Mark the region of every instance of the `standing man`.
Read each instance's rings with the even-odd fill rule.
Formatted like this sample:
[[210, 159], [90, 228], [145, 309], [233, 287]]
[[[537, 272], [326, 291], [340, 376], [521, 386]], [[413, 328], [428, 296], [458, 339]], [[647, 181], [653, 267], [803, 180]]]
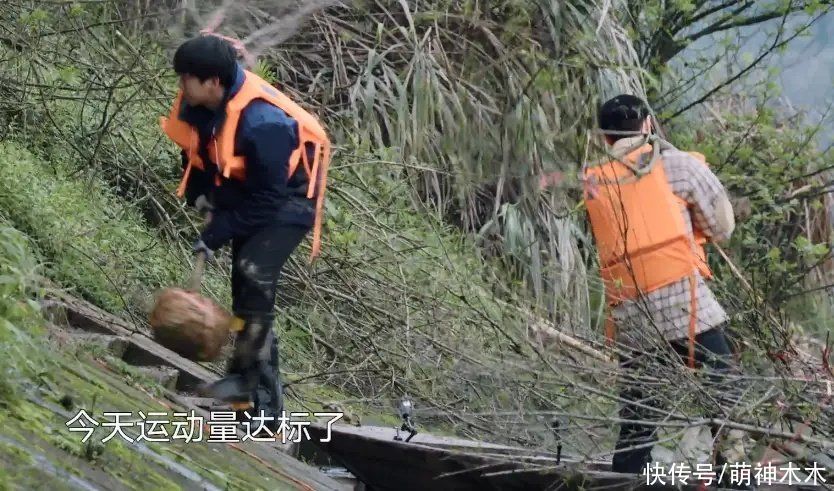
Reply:
[[233, 266], [231, 282], [234, 316], [242, 327], [237, 333], [234, 353], [223, 379], [204, 388], [204, 394], [232, 403], [241, 418], [261, 416], [268, 418], [265, 425], [273, 431], [283, 408], [283, 397], [279, 369], [277, 340], [272, 329], [277, 280], [286, 261], [310, 230], [314, 230], [311, 258], [318, 254], [326, 176], [330, 155], [330, 143], [325, 131], [316, 119], [260, 77], [242, 68], [236, 61], [236, 52], [227, 41], [212, 35], [203, 35], [184, 42], [174, 54], [173, 66], [180, 79], [180, 89], [168, 117], [160, 119], [163, 130], [182, 150], [184, 172], [177, 194], [202, 212], [211, 211], [213, 217], [194, 243], [194, 253], [205, 252], [210, 258], [214, 252], [231, 241]]
[[[658, 427], [638, 423], [660, 419], [662, 414], [651, 409], [661, 405], [639, 382], [637, 370], [667, 357], [671, 346], [673, 359], [683, 357], [691, 368], [705, 365], [714, 370], [712, 380], [716, 381], [718, 372], [729, 370], [731, 352], [722, 328], [729, 318], [705, 282], [712, 277], [703, 247], [705, 241], [726, 241], [736, 226], [731, 203], [721, 183], [698, 154], [679, 151], [653, 136], [648, 105], [633, 95], [620, 95], [604, 103], [599, 110], [598, 121], [612, 155], [611, 159], [584, 169], [585, 199], [597, 249], [608, 303], [611, 310], [606, 329], [609, 339], [613, 339], [615, 327], [620, 340], [631, 352], [620, 361], [624, 372], [638, 379], [621, 388], [621, 398], [626, 401], [620, 412], [623, 421], [612, 465], [614, 472], [641, 473], [649, 462]], [[649, 353], [638, 353], [638, 346]]]

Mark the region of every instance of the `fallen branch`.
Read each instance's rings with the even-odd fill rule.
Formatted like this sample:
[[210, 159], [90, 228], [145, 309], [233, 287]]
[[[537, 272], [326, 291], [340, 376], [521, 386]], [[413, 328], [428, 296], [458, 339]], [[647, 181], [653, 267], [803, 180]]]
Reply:
[[551, 326], [544, 325], [540, 322], [529, 327], [529, 329], [534, 339], [546, 346], [551, 345], [553, 342], [558, 341], [600, 361], [607, 363], [616, 364], [616, 361], [611, 357], [589, 346], [585, 343], [577, 339], [562, 332]]

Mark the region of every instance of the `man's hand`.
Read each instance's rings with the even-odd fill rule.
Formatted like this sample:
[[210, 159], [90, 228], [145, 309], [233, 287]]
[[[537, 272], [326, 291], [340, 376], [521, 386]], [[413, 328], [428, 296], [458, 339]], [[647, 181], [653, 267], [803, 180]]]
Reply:
[[214, 252], [208, 248], [201, 238], [198, 238], [195, 242], [192, 249], [195, 255], [201, 252], [205, 252], [207, 261], [212, 261], [214, 258]]
[[542, 191], [550, 187], [556, 186], [564, 180], [564, 176], [560, 171], [553, 172], [539, 175], [538, 186], [539, 191]]
[[204, 193], [196, 198], [194, 206], [201, 215], [205, 215], [208, 211], [209, 212], [213, 211], [213, 206]]
[[731, 196], [730, 199], [735, 217], [736, 221], [740, 222], [744, 221], [750, 217], [752, 213], [752, 207], [749, 198], [745, 197], [737, 197]]

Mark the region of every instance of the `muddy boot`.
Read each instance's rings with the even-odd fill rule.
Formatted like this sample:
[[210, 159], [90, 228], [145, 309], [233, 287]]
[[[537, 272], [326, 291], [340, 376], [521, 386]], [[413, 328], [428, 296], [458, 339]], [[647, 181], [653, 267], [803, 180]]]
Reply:
[[267, 335], [261, 354], [258, 358], [257, 369], [259, 382], [257, 388], [253, 392], [252, 397], [256, 414], [261, 415], [268, 419], [263, 423], [270, 431], [275, 432], [280, 426], [279, 418], [283, 415], [283, 393], [278, 364], [278, 352], [277, 339], [271, 329]]
[[211, 397], [226, 402], [240, 404], [250, 401], [259, 383], [258, 359], [264, 350], [264, 346], [267, 336], [272, 331], [268, 324], [261, 321], [250, 322], [238, 333], [232, 358], [227, 369], [227, 375], [219, 380], [199, 387], [197, 392], [206, 397]]

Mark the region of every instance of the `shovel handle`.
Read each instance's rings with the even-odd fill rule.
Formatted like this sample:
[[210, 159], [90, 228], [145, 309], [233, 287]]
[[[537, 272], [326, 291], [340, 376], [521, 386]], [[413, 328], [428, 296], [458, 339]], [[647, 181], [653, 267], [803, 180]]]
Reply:
[[[202, 278], [205, 270], [205, 266], [207, 255], [205, 251], [201, 251], [197, 253], [195, 265], [188, 283], [188, 289], [192, 292], [197, 292], [200, 290]], [[207, 225], [210, 223], [212, 216], [211, 212], [207, 211], [204, 215], [204, 224]]]

